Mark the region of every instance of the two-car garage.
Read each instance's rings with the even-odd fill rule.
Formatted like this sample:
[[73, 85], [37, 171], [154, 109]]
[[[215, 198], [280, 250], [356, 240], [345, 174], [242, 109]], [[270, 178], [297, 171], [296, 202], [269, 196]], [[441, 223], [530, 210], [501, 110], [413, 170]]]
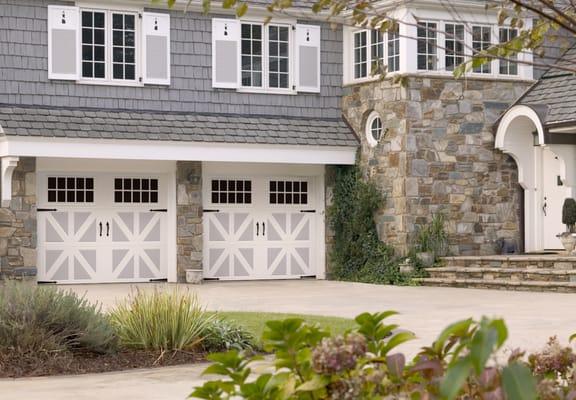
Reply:
[[[38, 282], [70, 283], [146, 282], [162, 280], [175, 281], [177, 274], [176, 248], [178, 224], [187, 223], [176, 215], [177, 203], [175, 175], [176, 162], [110, 161], [87, 160], [80, 165], [72, 159], [38, 159], [37, 186]], [[284, 279], [323, 276], [324, 254], [324, 166], [299, 165], [207, 163], [202, 165], [203, 247], [203, 274], [206, 279], [231, 280], [264, 279]]]

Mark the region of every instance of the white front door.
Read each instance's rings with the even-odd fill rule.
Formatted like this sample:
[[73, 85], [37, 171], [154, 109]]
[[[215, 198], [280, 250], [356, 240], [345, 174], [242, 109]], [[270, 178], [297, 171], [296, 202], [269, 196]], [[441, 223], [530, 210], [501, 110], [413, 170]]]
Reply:
[[565, 227], [562, 223], [562, 209], [563, 203], [567, 195], [567, 190], [562, 180], [563, 173], [563, 161], [548, 148], [543, 148], [542, 177], [542, 205], [543, 230], [542, 230], [544, 249], [550, 250], [555, 249], [563, 249], [563, 245], [555, 235], [565, 231]]
[[204, 193], [204, 277], [211, 279], [278, 279], [297, 278], [316, 275], [317, 253], [316, 242], [319, 238], [316, 231], [319, 215], [316, 209], [316, 178], [312, 177], [213, 176], [207, 179], [207, 189]]
[[164, 231], [166, 227], [166, 205], [167, 181], [163, 175], [149, 175], [89, 173], [75, 174], [39, 173], [38, 236], [38, 281], [65, 283], [136, 282], [167, 279], [166, 265], [167, 249]]

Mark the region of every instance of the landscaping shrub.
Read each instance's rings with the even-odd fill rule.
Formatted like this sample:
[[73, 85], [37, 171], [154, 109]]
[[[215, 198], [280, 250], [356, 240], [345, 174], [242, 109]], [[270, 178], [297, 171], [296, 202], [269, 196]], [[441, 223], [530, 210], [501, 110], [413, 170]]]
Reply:
[[85, 299], [70, 291], [66, 292], [56, 288], [15, 282], [9, 282], [4, 286], [0, 288], [0, 353], [32, 354], [38, 355], [68, 351], [86, 351], [98, 353], [112, 352], [116, 349], [117, 342], [112, 328], [107, 317], [102, 313], [99, 306], [90, 303]]
[[217, 316], [207, 324], [206, 328], [203, 334], [204, 339], [202, 345], [205, 351], [210, 352], [215, 352], [231, 350], [254, 350], [256, 346], [253, 335], [242, 327], [231, 321]]
[[[219, 375], [218, 379], [207, 382], [193, 391], [191, 397], [203, 399], [252, 399], [267, 400], [332, 399], [336, 400], [377, 399], [486, 399], [501, 400], [576, 399], [576, 356], [571, 348], [562, 348], [553, 340], [543, 352], [532, 355], [525, 362], [522, 351], [514, 351], [504, 363], [496, 362], [495, 354], [503, 347], [509, 333], [503, 320], [483, 318], [479, 321], [468, 319], [451, 324], [442, 331], [435, 342], [424, 348], [410, 361], [395, 348], [401, 344], [414, 338], [412, 333], [399, 330], [397, 325], [383, 322], [395, 312], [363, 313], [356, 318], [357, 328], [343, 335], [332, 336], [315, 325], [308, 325], [300, 319], [287, 319], [283, 321], [269, 321], [263, 336], [264, 349], [274, 354], [270, 362], [236, 350], [209, 356], [213, 363], [204, 373]], [[258, 375], [255, 380], [250, 377], [258, 361], [258, 371], [267, 371]]]
[[207, 312], [199, 303], [197, 297], [189, 292], [178, 289], [160, 290], [156, 289], [150, 292], [138, 291], [114, 309], [111, 314], [111, 319], [122, 345], [128, 347], [137, 349], [166, 351], [191, 350], [198, 347], [204, 339], [204, 333], [215, 316]]
[[352, 167], [337, 167], [333, 197], [333, 204], [328, 210], [328, 221], [334, 233], [334, 241], [331, 251], [331, 258], [332, 264], [330, 274], [333, 279], [390, 284], [405, 283], [409, 278], [400, 273], [399, 260], [394, 254], [392, 247], [385, 244], [379, 239], [374, 218], [376, 213], [383, 203], [384, 198], [373, 182], [363, 180], [357, 166]]

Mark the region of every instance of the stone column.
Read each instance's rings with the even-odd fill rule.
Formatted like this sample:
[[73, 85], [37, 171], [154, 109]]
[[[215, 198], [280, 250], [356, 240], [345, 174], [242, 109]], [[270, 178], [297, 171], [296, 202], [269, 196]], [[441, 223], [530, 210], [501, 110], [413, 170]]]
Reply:
[[185, 282], [186, 269], [202, 269], [202, 249], [203, 245], [202, 226], [202, 166], [201, 162], [193, 161], [179, 161], [177, 164], [177, 220], [177, 273], [179, 282]]
[[35, 268], [37, 260], [36, 255], [37, 232], [36, 215], [36, 159], [29, 157], [22, 157], [13, 173], [12, 184], [12, 199], [9, 207], [0, 208], [0, 273], [11, 275], [17, 268]]

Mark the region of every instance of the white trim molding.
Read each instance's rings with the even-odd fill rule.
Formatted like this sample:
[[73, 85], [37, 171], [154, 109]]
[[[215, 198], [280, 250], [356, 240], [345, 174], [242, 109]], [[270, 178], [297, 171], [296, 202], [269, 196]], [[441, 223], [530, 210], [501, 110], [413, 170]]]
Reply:
[[182, 142], [168, 141], [146, 141], [102, 139], [86, 139], [22, 137], [10, 136], [0, 138], [0, 157], [11, 156], [49, 157], [93, 159], [105, 159], [185, 161], [253, 162], [263, 163], [304, 164], [332, 164], [351, 165], [355, 163], [357, 146], [320, 146], [298, 145], [263, 145], [251, 144]]
[[12, 199], [12, 181], [13, 173], [19, 162], [19, 157], [11, 156], [1, 157], [1, 197], [1, 201], [2, 207], [9, 207]]
[[534, 109], [524, 105], [516, 105], [507, 111], [502, 118], [498, 126], [495, 139], [495, 148], [511, 156], [515, 161], [517, 166], [519, 183], [524, 190], [524, 229], [525, 251], [539, 251], [544, 250], [542, 208], [544, 204], [542, 183], [544, 139], [544, 129], [540, 118]]

